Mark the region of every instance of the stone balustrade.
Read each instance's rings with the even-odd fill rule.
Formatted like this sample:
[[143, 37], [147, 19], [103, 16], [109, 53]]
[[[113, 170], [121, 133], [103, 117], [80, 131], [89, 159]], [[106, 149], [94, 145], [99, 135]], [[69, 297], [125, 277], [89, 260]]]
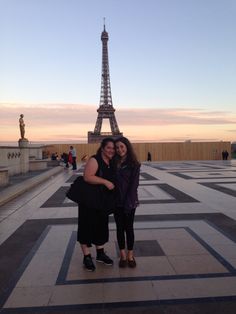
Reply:
[[42, 146], [28, 146], [28, 142], [24, 141], [23, 145], [19, 141], [19, 146], [0, 146], [0, 186], [6, 186], [9, 182], [9, 176], [25, 173], [29, 171], [41, 170], [47, 168], [47, 161], [42, 159]]
[[4, 167], [0, 167], [0, 187], [8, 185], [9, 181], [9, 179], [8, 168]]

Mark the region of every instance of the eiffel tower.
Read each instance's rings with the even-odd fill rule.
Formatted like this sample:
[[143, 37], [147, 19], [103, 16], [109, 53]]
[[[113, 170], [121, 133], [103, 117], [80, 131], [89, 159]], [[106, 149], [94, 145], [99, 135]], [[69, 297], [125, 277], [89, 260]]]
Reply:
[[[88, 143], [94, 143], [101, 142], [103, 138], [107, 137], [111, 137], [115, 139], [124, 135], [120, 132], [115, 116], [115, 110], [113, 106], [112, 99], [110, 81], [109, 69], [108, 52], [108, 33], [105, 28], [105, 21], [104, 23], [104, 29], [101, 35], [102, 45], [102, 68], [101, 85], [100, 104], [97, 110], [98, 114], [95, 127], [94, 132], [90, 131], [88, 133]], [[109, 119], [111, 130], [111, 132], [101, 132], [102, 125], [103, 119]]]

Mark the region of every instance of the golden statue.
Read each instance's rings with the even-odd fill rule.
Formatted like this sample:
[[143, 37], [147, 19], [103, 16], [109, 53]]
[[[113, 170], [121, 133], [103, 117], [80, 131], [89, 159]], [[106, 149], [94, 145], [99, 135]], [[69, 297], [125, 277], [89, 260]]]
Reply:
[[21, 132], [21, 139], [25, 139], [25, 127], [24, 118], [23, 120], [24, 115], [22, 114], [21, 113], [19, 120], [20, 134]]

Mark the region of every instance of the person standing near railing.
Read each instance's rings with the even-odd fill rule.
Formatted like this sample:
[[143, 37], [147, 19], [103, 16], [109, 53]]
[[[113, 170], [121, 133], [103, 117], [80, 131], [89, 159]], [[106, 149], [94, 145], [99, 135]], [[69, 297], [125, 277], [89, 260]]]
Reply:
[[74, 147], [72, 146], [70, 146], [70, 151], [72, 159], [72, 169], [75, 170], [77, 169], [76, 158], [76, 151]]

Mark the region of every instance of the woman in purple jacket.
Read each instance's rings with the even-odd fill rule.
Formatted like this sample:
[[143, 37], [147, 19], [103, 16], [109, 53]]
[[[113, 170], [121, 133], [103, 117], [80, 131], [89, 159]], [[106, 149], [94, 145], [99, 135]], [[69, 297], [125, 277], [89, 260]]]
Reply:
[[[137, 191], [139, 183], [140, 165], [135, 154], [132, 146], [128, 139], [123, 136], [115, 141], [116, 153], [116, 185], [118, 197], [117, 198], [117, 208], [114, 215], [117, 231], [117, 239], [120, 251], [119, 267], [123, 268], [127, 266], [132, 268], [136, 267], [136, 263], [133, 252], [134, 240], [134, 230], [133, 226], [134, 222], [135, 211], [138, 204], [138, 195]], [[126, 241], [124, 240], [126, 235]], [[127, 252], [125, 251], [127, 246]]]

